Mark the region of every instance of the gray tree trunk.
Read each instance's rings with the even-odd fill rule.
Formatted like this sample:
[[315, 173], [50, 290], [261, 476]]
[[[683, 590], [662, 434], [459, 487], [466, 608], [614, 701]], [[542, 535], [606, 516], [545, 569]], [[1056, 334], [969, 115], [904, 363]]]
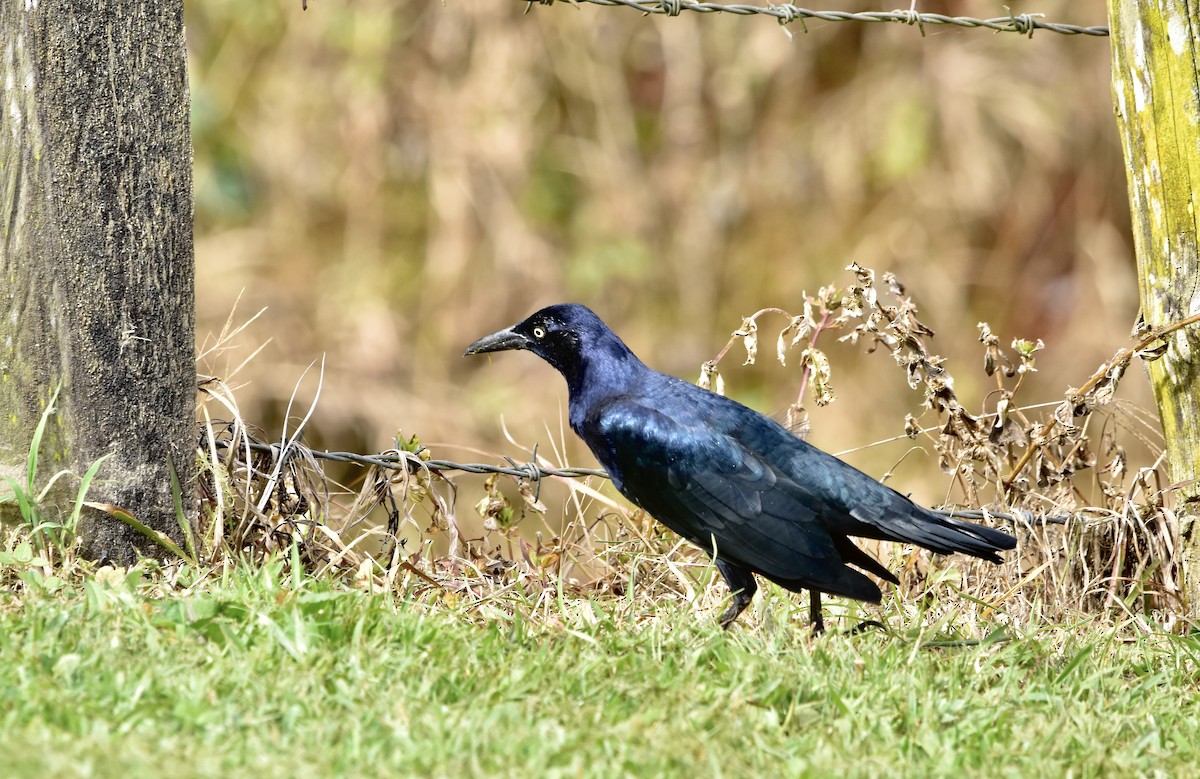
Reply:
[[[63, 384], [58, 409], [43, 441], [41, 479], [64, 466], [81, 475], [95, 459], [112, 452], [93, 485], [88, 499], [114, 504], [178, 541], [181, 533], [173, 508], [168, 463], [173, 463], [183, 486], [183, 503], [191, 521], [195, 469], [194, 263], [192, 233], [191, 141], [182, 0], [0, 0], [0, 474], [21, 474], [33, 430], [55, 386]], [[96, 511], [86, 514], [80, 528], [86, 555], [125, 564], [135, 559], [135, 547], [160, 557], [163, 551], [108, 514]]]

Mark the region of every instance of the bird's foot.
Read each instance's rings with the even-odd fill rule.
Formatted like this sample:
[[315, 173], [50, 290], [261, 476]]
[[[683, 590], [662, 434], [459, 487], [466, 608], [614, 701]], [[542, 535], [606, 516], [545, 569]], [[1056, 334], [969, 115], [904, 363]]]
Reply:
[[731, 590], [732, 598], [731, 604], [720, 618], [720, 624], [723, 629], [728, 629], [742, 612], [749, 606], [757, 590], [757, 585], [753, 575], [750, 571], [721, 558], [716, 558], [715, 563], [719, 571]]
[[719, 619], [719, 623], [722, 629], [728, 630], [742, 612], [750, 603], [750, 598], [744, 598], [740, 592], [734, 595], [733, 603], [725, 610]]
[[877, 628], [886, 631], [886, 627], [882, 622], [875, 620], [867, 620], [860, 623], [855, 627], [844, 633], [844, 635], [852, 636], [861, 634], [872, 628]]
[[[865, 620], [849, 630], [836, 632], [835, 635], [849, 636], [853, 636], [861, 634], [872, 628], [877, 628], [886, 631], [887, 629], [883, 623], [875, 620]], [[814, 637], [822, 635], [826, 632], [823, 619], [818, 619], [812, 622], [812, 633]]]

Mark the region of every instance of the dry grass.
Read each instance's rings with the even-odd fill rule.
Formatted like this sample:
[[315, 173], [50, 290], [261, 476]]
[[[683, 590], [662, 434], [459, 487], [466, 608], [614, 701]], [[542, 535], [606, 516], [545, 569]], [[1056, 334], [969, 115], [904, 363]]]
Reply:
[[[1084, 613], [1149, 631], [1187, 627], [1173, 554], [1178, 535], [1161, 467], [1128, 468], [1125, 447], [1160, 447], [1152, 424], [1114, 396], [1134, 354], [1151, 356], [1159, 334], [1146, 335], [1053, 405], [1022, 406], [1022, 397], [1038, 379], [1039, 343], [1002, 346], [986, 325], [980, 325], [978, 364], [996, 387], [982, 407], [969, 411], [954, 390], [958, 379], [930, 347], [932, 336], [900, 281], [854, 265], [845, 288], [823, 287], [796, 316], [778, 309], [748, 317], [729, 344], [744, 343], [748, 359], [757, 356], [760, 321], [769, 313], [781, 322], [776, 355], [800, 363], [800, 388], [789, 414], [794, 425], [804, 427], [806, 397], [828, 405], [840, 374], [817, 344], [838, 339], [889, 354], [924, 401], [924, 413], [907, 422], [908, 438], [922, 442], [946, 473], [945, 507], [1013, 531], [1021, 543], [1000, 567], [961, 557], [936, 557], [920, 549], [885, 544], [875, 549], [902, 581], [881, 615], [896, 627], [919, 623], [951, 624], [966, 637], [983, 638], [999, 625], [1024, 626], [1074, 620]], [[291, 434], [270, 453], [241, 416], [234, 392], [222, 381], [210, 378], [202, 387], [206, 564], [229, 558], [262, 562], [282, 555], [310, 575], [339, 578], [372, 591], [397, 592], [435, 608], [446, 603], [481, 616], [503, 612], [537, 622], [560, 625], [564, 614], [600, 602], [627, 621], [659, 617], [666, 602], [711, 620], [728, 594], [706, 557], [618, 499], [600, 479], [555, 478], [532, 483], [510, 476], [450, 475], [414, 436], [375, 456], [388, 462], [361, 467], [351, 485], [338, 484], [324, 474], [323, 456], [301, 442], [304, 425], [321, 414], [312, 407], [289, 413]], [[560, 444], [550, 456], [526, 452], [543, 469], [568, 467]], [[702, 370], [702, 379], [717, 383], [728, 346]], [[458, 492], [461, 482], [482, 489], [483, 497], [464, 508]], [[242, 328], [227, 327], [210, 352], [218, 355]], [[760, 602], [757, 619], [775, 619]], [[858, 604], [835, 606], [856, 616]], [[484, 457], [502, 467], [504, 457]]]

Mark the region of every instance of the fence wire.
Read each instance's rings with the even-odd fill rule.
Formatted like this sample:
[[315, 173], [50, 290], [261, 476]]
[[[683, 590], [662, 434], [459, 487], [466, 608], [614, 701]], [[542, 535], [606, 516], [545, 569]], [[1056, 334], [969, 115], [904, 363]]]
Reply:
[[[599, 469], [573, 468], [556, 469], [542, 467], [535, 462], [521, 463], [506, 457], [509, 465], [503, 466], [480, 463], [463, 463], [439, 459], [424, 459], [417, 453], [396, 450], [370, 455], [347, 452], [336, 452], [307, 449], [306, 454], [318, 460], [348, 463], [397, 471], [405, 470], [409, 471], [426, 470], [440, 473], [454, 471], [475, 474], [497, 474], [537, 481], [545, 477], [578, 478], [592, 476], [608, 479], [608, 473]], [[290, 457], [297, 445], [285, 446], [254, 441], [236, 443], [238, 449], [246, 448], [257, 453], [270, 454], [273, 462], [282, 456]], [[218, 448], [225, 449], [233, 445], [230, 441], [219, 439], [215, 443]]]
[[[1031, 37], [1035, 31], [1040, 30], [1067, 35], [1079, 35], [1105, 37], [1110, 34], [1107, 26], [1084, 26], [1043, 21], [1044, 14], [1026, 13], [986, 19], [919, 12], [914, 8], [884, 12], [857, 12], [812, 10], [789, 4], [759, 6], [743, 4], [724, 4], [691, 0], [560, 0], [577, 6], [584, 2], [607, 7], [622, 6], [648, 14], [676, 16], [683, 11], [702, 13], [729, 13], [737, 15], [761, 15], [773, 17], [783, 26], [796, 21], [804, 32], [808, 31], [804, 21], [811, 19], [833, 22], [897, 23], [916, 26], [924, 36], [926, 25], [946, 25], [1017, 33]], [[552, 6], [557, 0], [521, 0], [527, 4], [527, 12], [534, 4]]]
[[[599, 469], [577, 468], [545, 468], [533, 460], [522, 464], [509, 457], [504, 457], [508, 464], [503, 466], [483, 463], [463, 463], [439, 459], [424, 459], [417, 453], [400, 450], [393, 450], [373, 455], [313, 450], [298, 444], [284, 445], [242, 440], [236, 444], [237, 448], [270, 455], [273, 464], [292, 456], [301, 448], [314, 459], [378, 467], [386, 470], [411, 472], [426, 470], [441, 473], [453, 471], [474, 474], [500, 474], [532, 482], [540, 493], [541, 478], [578, 478], [589, 477], [610, 478], [606, 471]], [[1041, 515], [1022, 510], [1000, 512], [977, 509], [965, 510], [941, 510], [933, 509], [934, 513], [947, 517], [980, 521], [988, 518], [1031, 527], [1049, 525], [1068, 525], [1075, 519], [1086, 523], [1088, 519], [1066, 515]], [[218, 439], [215, 444], [222, 449], [235, 445], [229, 439]], [[536, 446], [532, 457], [536, 458]]]

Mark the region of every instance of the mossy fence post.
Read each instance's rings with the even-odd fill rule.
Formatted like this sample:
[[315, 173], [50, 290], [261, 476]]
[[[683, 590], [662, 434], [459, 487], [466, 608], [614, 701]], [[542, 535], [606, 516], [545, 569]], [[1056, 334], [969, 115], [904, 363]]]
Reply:
[[[1198, 195], [1200, 188], [1200, 4], [1197, 0], [1108, 0], [1113, 58], [1113, 98], [1126, 164], [1143, 321], [1150, 328], [1160, 327], [1200, 312], [1200, 254], [1197, 241]], [[1200, 327], [1183, 327], [1169, 337], [1166, 353], [1148, 366], [1166, 440], [1167, 464], [1172, 481], [1180, 486], [1179, 510], [1182, 548], [1178, 550], [1189, 604], [1194, 610], [1200, 603], [1200, 393]]]

